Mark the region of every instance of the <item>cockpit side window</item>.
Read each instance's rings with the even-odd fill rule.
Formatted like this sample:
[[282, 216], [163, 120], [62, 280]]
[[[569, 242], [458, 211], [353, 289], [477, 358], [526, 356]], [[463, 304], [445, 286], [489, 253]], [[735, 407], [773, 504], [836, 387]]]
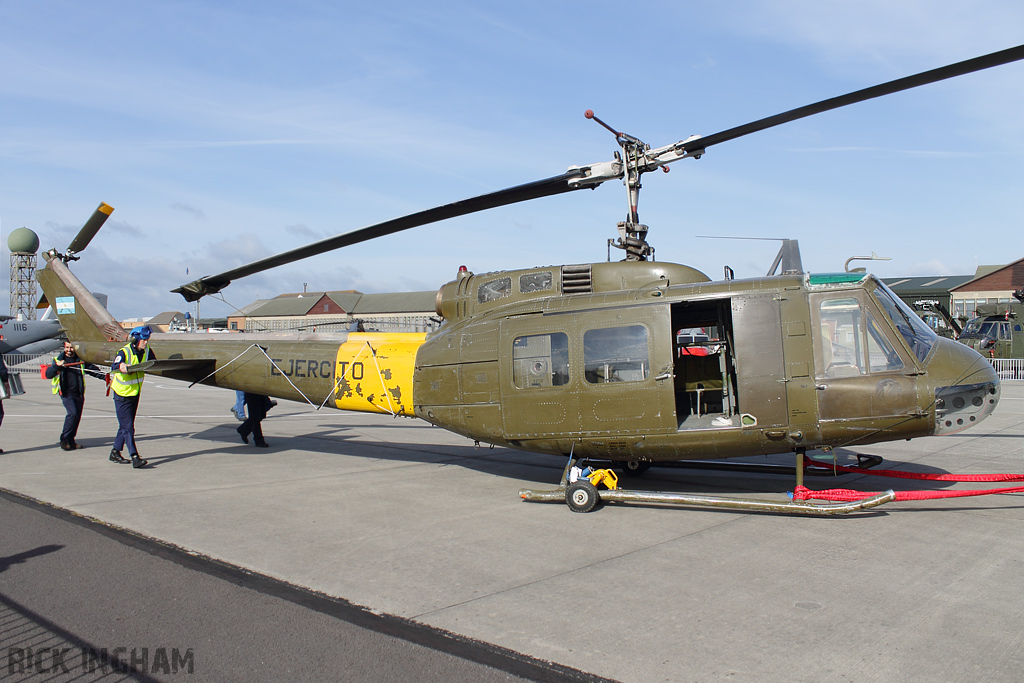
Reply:
[[855, 298], [833, 298], [820, 301], [818, 327], [822, 352], [816, 364], [818, 376], [833, 377], [854, 376], [864, 374], [866, 370], [863, 365], [861, 308]]
[[904, 363], [879, 326], [878, 321], [868, 312], [866, 317], [868, 337], [867, 342], [869, 368], [872, 373], [900, 370], [904, 368]]
[[820, 297], [817, 308], [820, 353], [816, 357], [816, 374], [821, 377], [834, 378], [864, 375], [870, 373], [898, 371], [904, 367], [903, 361], [885, 334], [875, 316], [854, 296]]
[[900, 299], [893, 294], [884, 284], [879, 283], [874, 292], [875, 298], [884, 312], [889, 317], [896, 328], [918, 360], [923, 362], [930, 352], [938, 338], [934, 331], [929, 327]]

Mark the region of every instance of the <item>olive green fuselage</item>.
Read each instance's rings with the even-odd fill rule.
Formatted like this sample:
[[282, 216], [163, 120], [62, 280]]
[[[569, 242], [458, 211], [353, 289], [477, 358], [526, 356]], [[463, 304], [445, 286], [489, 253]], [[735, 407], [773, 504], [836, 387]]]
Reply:
[[[414, 403], [418, 417], [480, 441], [543, 452], [648, 461], [732, 457], [905, 439], [936, 433], [936, 390], [958, 384], [999, 386], [990, 365], [955, 342], [934, 338], [929, 354], [919, 359], [869, 292], [880, 285], [872, 277], [814, 284], [801, 275], [712, 282], [675, 272], [685, 282], [675, 285], [671, 275], [650, 277], [650, 268], [672, 268], [672, 264], [622, 263], [592, 265], [640, 270], [644, 285], [568, 295], [517, 291], [518, 278], [546, 269], [465, 276], [441, 289], [439, 307], [447, 313], [445, 325], [419, 348], [414, 376]], [[856, 332], [834, 322], [833, 302], [855, 311]], [[830, 364], [824, 356], [834, 351], [861, 354], [861, 363]], [[990, 392], [981, 413], [965, 418], [972, 424], [990, 411], [999, 393]]]

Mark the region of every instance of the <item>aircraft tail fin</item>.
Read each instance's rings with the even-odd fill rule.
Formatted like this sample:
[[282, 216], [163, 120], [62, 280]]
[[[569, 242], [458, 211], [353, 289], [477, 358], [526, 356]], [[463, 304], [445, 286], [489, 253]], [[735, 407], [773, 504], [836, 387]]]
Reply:
[[48, 258], [47, 266], [37, 271], [37, 278], [43, 290], [45, 299], [55, 310], [62, 327], [73, 341], [127, 341], [127, 333], [104, 307], [68, 268], [60, 257]]

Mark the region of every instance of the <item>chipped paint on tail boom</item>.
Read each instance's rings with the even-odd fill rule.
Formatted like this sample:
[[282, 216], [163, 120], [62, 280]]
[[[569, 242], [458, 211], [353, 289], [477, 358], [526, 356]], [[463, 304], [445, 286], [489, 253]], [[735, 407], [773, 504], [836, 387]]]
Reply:
[[346, 342], [339, 346], [335, 368], [335, 404], [337, 409], [414, 416], [412, 390], [416, 353], [427, 337], [422, 333], [351, 333]]

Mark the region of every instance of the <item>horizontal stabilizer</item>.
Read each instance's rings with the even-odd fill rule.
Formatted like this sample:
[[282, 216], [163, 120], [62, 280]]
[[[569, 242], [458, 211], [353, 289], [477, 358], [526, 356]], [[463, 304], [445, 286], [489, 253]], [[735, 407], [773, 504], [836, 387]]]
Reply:
[[215, 359], [165, 359], [163, 360], [151, 360], [126, 367], [128, 372], [149, 372], [176, 379], [194, 382], [204, 379], [215, 371]]

